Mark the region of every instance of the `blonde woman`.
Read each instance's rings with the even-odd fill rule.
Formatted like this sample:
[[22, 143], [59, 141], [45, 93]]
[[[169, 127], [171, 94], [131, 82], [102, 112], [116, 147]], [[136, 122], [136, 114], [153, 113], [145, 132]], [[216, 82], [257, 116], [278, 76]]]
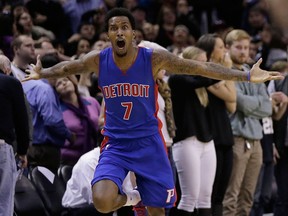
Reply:
[[[198, 76], [180, 75], [174, 75], [170, 77], [169, 82], [172, 94], [173, 110], [177, 130], [172, 149], [174, 159], [178, 175], [179, 183], [181, 190], [181, 198], [177, 208], [177, 216], [189, 216], [195, 214], [194, 209], [198, 208], [198, 215], [207, 216], [211, 214], [211, 199], [212, 189], [216, 168], [216, 157], [210, 118], [209, 113], [209, 103], [207, 93], [200, 87], [206, 87], [215, 83], [213, 80]], [[200, 61], [207, 61], [206, 52], [196, 47], [188, 47], [182, 52], [182, 57], [186, 59], [192, 59]]]

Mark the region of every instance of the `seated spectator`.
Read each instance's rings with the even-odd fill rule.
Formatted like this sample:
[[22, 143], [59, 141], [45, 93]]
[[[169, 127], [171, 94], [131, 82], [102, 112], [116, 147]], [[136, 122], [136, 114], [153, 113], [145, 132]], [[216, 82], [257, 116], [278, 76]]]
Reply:
[[61, 150], [61, 164], [74, 165], [80, 157], [82, 155], [87, 152], [91, 150], [96, 146], [97, 142], [97, 138], [96, 136], [98, 128], [98, 120], [100, 112], [100, 106], [98, 102], [94, 98], [90, 97], [84, 97], [80, 96], [77, 89], [77, 85], [68, 78], [60, 78], [56, 80], [55, 86], [56, 90], [60, 98], [60, 102], [63, 114], [63, 118], [66, 125], [70, 130], [70, 131], [76, 135], [76, 140], [72, 143], [67, 140]]

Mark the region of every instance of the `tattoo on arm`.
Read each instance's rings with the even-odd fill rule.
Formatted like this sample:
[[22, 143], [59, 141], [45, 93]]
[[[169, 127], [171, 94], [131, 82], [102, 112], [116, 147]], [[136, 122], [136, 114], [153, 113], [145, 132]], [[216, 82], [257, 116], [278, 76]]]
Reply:
[[61, 62], [54, 66], [46, 69], [42, 69], [41, 76], [44, 78], [50, 78], [55, 77], [53, 78], [60, 77], [64, 77], [75, 74], [88, 73], [94, 72], [98, 73], [98, 70], [99, 58], [97, 55], [93, 55], [93, 52], [92, 54], [88, 54], [82, 58], [77, 60], [65, 61]]
[[71, 61], [67, 61], [61, 62], [49, 68], [43, 69], [42, 68], [41, 76], [44, 78], [50, 78], [55, 77], [53, 78], [59, 77], [63, 77], [68, 76], [74, 74], [81, 73], [81, 68], [79, 62], [78, 64], [78, 60], [75, 60]]
[[209, 62], [205, 62], [197, 61], [189, 59], [183, 59], [167, 51], [159, 50], [154, 50], [152, 60], [152, 65], [154, 76], [162, 69], [169, 71], [169, 73], [178, 74], [196, 75], [200, 75], [206, 77], [221, 80], [246, 81], [247, 81], [247, 72], [231, 69], [225, 67], [221, 65]]

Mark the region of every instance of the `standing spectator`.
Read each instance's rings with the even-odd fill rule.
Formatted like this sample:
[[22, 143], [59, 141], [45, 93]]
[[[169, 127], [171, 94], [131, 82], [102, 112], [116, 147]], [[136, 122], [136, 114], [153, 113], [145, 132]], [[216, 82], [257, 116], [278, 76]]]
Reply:
[[[17, 171], [14, 151], [15, 151], [19, 160], [17, 164], [21, 170], [27, 167], [27, 159], [26, 155], [29, 142], [29, 128], [27, 111], [25, 104], [24, 93], [20, 82], [14, 78], [3, 74], [11, 71], [10, 62], [4, 55], [0, 55], [0, 69], [2, 70], [0, 74], [0, 99], [1, 103], [0, 110], [0, 118], [1, 122], [0, 129], [0, 180], [0, 204], [1, 202], [0, 209], [1, 215], [9, 216], [13, 216], [15, 186], [17, 179]], [[17, 145], [15, 150], [13, 150], [13, 142], [16, 141]]]
[[[263, 136], [260, 119], [270, 116], [272, 113], [272, 105], [270, 100], [264, 83], [256, 84], [241, 82], [236, 82], [237, 96], [237, 107], [236, 111], [231, 117], [231, 124], [234, 137], [233, 154], [233, 164], [232, 171], [227, 190], [225, 195], [223, 204], [224, 206], [223, 215], [227, 216], [236, 215], [249, 215], [253, 202], [253, 198], [262, 162], [262, 150], [260, 142]], [[233, 63], [233, 68], [244, 71], [243, 73], [249, 69], [245, 63], [249, 57], [249, 51], [250, 37], [248, 33], [242, 30], [236, 29], [227, 34], [225, 42]]]
[[[272, 187], [274, 176], [274, 157], [277, 153], [276, 154], [277, 149], [274, 147], [273, 138], [274, 134], [273, 133], [273, 127], [272, 116], [261, 119], [261, 123], [263, 127], [263, 138], [261, 139], [261, 143], [263, 154], [263, 161], [257, 183], [254, 196], [253, 205], [249, 216], [262, 216], [271, 204], [272, 191]], [[272, 105], [274, 104], [273, 97], [271, 96]], [[284, 93], [283, 94], [285, 97]]]
[[[217, 160], [216, 174], [213, 187], [212, 200], [212, 216], [222, 216], [223, 203], [222, 204], [232, 169], [233, 157], [232, 145], [234, 144], [232, 130], [230, 120], [228, 116], [228, 112], [232, 114], [236, 111], [236, 89], [233, 81], [220, 81], [206, 88], [208, 91], [209, 104], [212, 126], [214, 143], [215, 145]], [[232, 62], [229, 55], [226, 51], [223, 40], [216, 34], [205, 34], [198, 39], [196, 46], [206, 51], [208, 60], [215, 63], [231, 68], [232, 66]]]
[[[185, 216], [191, 215], [195, 208], [198, 208], [198, 212], [200, 216], [210, 216], [211, 212], [211, 197], [216, 168], [216, 156], [213, 139], [210, 116], [208, 107], [209, 105], [207, 94], [201, 94], [194, 90], [216, 83], [207, 78], [185, 75], [174, 75], [169, 78], [169, 83], [172, 94], [173, 109], [177, 131], [172, 149], [174, 159], [178, 175], [181, 192], [181, 198], [177, 208], [177, 216]], [[183, 58], [201, 61], [207, 61], [206, 52], [195, 47], [188, 47], [182, 52]]]
[[[268, 84], [269, 88], [274, 92], [270, 92], [270, 99], [272, 103], [273, 107], [273, 113], [271, 117], [267, 117], [262, 119], [263, 131], [263, 137], [261, 140], [261, 144], [263, 152], [263, 163], [260, 172], [255, 192], [253, 206], [251, 210], [250, 216], [262, 216], [267, 210], [271, 212], [273, 211], [274, 199], [271, 199], [273, 194], [274, 170], [274, 166], [277, 161], [279, 154], [275, 146], [274, 142], [274, 138], [273, 121], [273, 117], [276, 122], [278, 118], [282, 118], [277, 116], [284, 114], [283, 113], [284, 108], [288, 102], [287, 97], [284, 92], [280, 91], [275, 92], [274, 81]], [[274, 63], [271, 69], [276, 70], [283, 72], [287, 71], [288, 67], [287, 62], [283, 62], [279, 61], [274, 66]], [[278, 107], [281, 103], [281, 109], [278, 109]], [[278, 136], [279, 134], [275, 135]]]
[[[29, 147], [28, 152], [29, 165], [33, 167], [38, 165], [46, 167], [56, 173], [60, 163], [60, 147], [64, 146], [65, 139], [70, 139], [72, 142], [72, 135], [65, 125], [63, 120], [62, 113], [59, 106], [59, 102], [51, 85], [46, 80], [28, 81], [30, 82], [23, 83], [23, 88], [32, 111], [33, 117], [33, 138], [32, 145]], [[31, 62], [35, 61], [35, 55], [34, 42], [32, 38], [26, 35], [20, 35], [13, 40], [12, 47], [15, 54], [12, 63], [12, 72], [17, 79], [22, 80], [25, 76], [25, 71]]]
[[275, 106], [274, 108], [275, 112], [273, 115], [274, 137], [274, 142], [277, 149], [279, 153], [279, 157], [277, 159], [275, 167], [275, 176], [277, 187], [277, 195], [276, 202], [274, 206], [274, 216], [283, 216], [288, 214], [288, 184], [287, 186], [288, 176], [287, 170], [288, 168], [288, 135], [287, 131], [288, 109], [287, 110], [288, 100], [287, 98], [288, 94], [288, 78], [287, 74], [288, 68], [288, 63], [284, 61], [280, 61], [273, 64], [273, 68], [277, 69], [280, 71], [284, 72], [285, 79], [278, 82], [273, 81], [269, 83], [268, 90], [272, 98], [275, 102]]
[[56, 90], [59, 95], [60, 99], [60, 103], [63, 115], [64, 122], [68, 129], [76, 135], [76, 138], [72, 144], [67, 139], [64, 145], [61, 149], [61, 164], [74, 165], [80, 157], [80, 156], [96, 147], [97, 141], [98, 120], [100, 112], [100, 106], [96, 99], [89, 97], [81, 97], [77, 90], [77, 85], [68, 78], [60, 78], [56, 80], [55, 86]]

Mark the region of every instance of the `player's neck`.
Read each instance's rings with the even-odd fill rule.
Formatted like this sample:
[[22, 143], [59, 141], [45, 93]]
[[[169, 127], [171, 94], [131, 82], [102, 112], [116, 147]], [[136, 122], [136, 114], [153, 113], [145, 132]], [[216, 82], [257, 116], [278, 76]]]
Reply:
[[132, 47], [127, 53], [127, 55], [121, 57], [116, 55], [117, 54], [112, 55], [114, 56], [114, 60], [116, 64], [121, 70], [125, 71], [131, 67], [131, 66], [134, 62], [137, 56], [138, 51], [138, 47]]

